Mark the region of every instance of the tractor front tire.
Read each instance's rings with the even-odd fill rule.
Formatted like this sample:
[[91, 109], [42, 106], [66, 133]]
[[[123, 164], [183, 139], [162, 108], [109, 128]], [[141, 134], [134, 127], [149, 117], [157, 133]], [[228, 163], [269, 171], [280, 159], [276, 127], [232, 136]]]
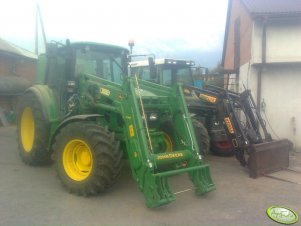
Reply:
[[29, 165], [43, 165], [48, 164], [52, 162], [51, 157], [51, 152], [47, 150], [47, 146], [49, 137], [49, 125], [42, 111], [42, 106], [38, 98], [32, 93], [29, 92], [24, 94], [19, 103], [18, 109], [17, 126], [17, 140], [21, 158], [22, 158], [23, 162]]
[[197, 141], [200, 150], [200, 154], [203, 155], [205, 155], [209, 153], [210, 145], [210, 139], [207, 130], [203, 124], [199, 121], [195, 119], [192, 119], [192, 122], [194, 129]]
[[171, 121], [169, 120], [168, 120], [164, 122], [160, 125], [159, 131], [163, 132], [164, 140], [162, 147], [163, 145], [163, 147], [161, 151], [166, 152], [170, 152], [174, 150], [175, 146], [175, 139], [176, 141], [175, 132], [174, 126], [173, 126]]
[[84, 196], [95, 195], [106, 190], [108, 188], [115, 182], [120, 172], [121, 168], [122, 152], [119, 148], [119, 141], [115, 141], [114, 134], [92, 122], [81, 122], [68, 123], [57, 135], [53, 147], [55, 154], [56, 168], [59, 177], [62, 183], [67, 189], [69, 192]]

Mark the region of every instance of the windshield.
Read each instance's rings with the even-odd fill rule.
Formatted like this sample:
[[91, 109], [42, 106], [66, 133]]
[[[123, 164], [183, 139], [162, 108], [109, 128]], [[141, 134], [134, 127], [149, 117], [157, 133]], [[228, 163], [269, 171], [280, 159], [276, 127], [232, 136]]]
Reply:
[[76, 75], [81, 74], [92, 74], [98, 77], [114, 82], [121, 84], [122, 82], [122, 78], [127, 71], [123, 69], [127, 67], [125, 60], [126, 58], [124, 54], [120, 53], [114, 53], [110, 52], [100, 51], [85, 49], [78, 49], [76, 52], [76, 72], [75, 70]]
[[139, 79], [140, 79], [157, 83], [167, 86], [170, 86], [178, 82], [186, 85], [193, 86], [193, 81], [192, 72], [191, 68], [186, 66], [172, 65], [156, 65], [156, 69], [157, 77], [155, 78], [151, 78], [149, 66], [137, 67], [131, 68], [131, 76], [137, 75]]
[[165, 65], [163, 68], [162, 73], [162, 84], [164, 85], [168, 85], [168, 86], [178, 82], [182, 83], [186, 85], [193, 85], [193, 82], [191, 68], [189, 67], [181, 67], [177, 66]]

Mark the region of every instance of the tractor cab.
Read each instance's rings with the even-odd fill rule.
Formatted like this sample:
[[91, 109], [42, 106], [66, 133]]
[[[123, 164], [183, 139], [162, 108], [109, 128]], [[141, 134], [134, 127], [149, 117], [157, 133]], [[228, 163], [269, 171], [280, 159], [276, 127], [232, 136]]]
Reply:
[[183, 84], [193, 86], [193, 80], [191, 67], [195, 65], [193, 61], [166, 59], [162, 59], [156, 59], [154, 63], [155, 63], [155, 72], [156, 70], [155, 76], [152, 76], [150, 72], [149, 67], [148, 61], [141, 61], [131, 62], [130, 65], [131, 76], [137, 75], [139, 79], [146, 80], [160, 84], [170, 86], [178, 82]]
[[42, 69], [47, 68], [44, 72], [41, 69], [36, 82], [42, 84], [47, 83], [53, 85], [60, 84], [62, 80], [69, 80], [76, 79], [81, 74], [90, 74], [116, 83], [121, 84], [123, 77], [127, 75], [127, 60], [128, 50], [124, 48], [105, 44], [101, 44], [89, 42], [81, 42], [69, 44], [64, 45], [60, 44], [60, 46], [56, 43], [49, 43], [47, 46], [47, 54], [43, 54], [39, 56], [39, 63], [38, 68]]

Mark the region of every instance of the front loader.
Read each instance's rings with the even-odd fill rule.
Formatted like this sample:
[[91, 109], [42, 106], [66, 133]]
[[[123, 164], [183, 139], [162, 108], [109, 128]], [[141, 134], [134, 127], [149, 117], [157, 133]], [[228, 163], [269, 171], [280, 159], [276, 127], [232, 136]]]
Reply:
[[231, 142], [237, 159], [239, 160], [242, 166], [247, 166], [249, 169], [249, 173], [250, 177], [255, 178], [259, 177], [259, 176], [287, 168], [289, 165], [289, 152], [293, 147], [292, 142], [287, 139], [274, 140], [271, 135], [267, 130], [265, 122], [256, 106], [250, 90], [246, 90], [241, 93], [232, 92], [216, 86], [206, 85], [202, 89], [190, 88], [201, 98], [215, 98], [214, 101], [220, 101], [222, 104], [219, 111], [224, 113], [224, 123], [227, 127], [226, 131]]
[[181, 85], [167, 87], [127, 76], [128, 52], [125, 48], [109, 45], [85, 42], [75, 43], [66, 42], [66, 46], [55, 42], [48, 44], [46, 54], [39, 55], [37, 83], [25, 91], [19, 107], [17, 134], [21, 158], [28, 165], [41, 165], [55, 161], [57, 173], [63, 185], [72, 193], [87, 196], [97, 194], [109, 188], [116, 180], [122, 168], [122, 159], [127, 158], [130, 164], [132, 175], [144, 196], [146, 205], [151, 208], [170, 203], [175, 197], [170, 188], [168, 182], [168, 177], [179, 174], [187, 173], [194, 186], [197, 195], [202, 195], [215, 189], [211, 178], [209, 166], [203, 162], [192, 125], [191, 119], [188, 113]]

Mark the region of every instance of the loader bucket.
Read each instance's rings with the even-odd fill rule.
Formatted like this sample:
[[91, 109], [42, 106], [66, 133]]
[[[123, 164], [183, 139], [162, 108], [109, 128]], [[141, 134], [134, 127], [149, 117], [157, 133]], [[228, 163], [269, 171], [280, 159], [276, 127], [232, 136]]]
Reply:
[[293, 146], [292, 142], [286, 139], [280, 140], [251, 145], [250, 154], [248, 161], [249, 173], [250, 178], [256, 178], [265, 174], [281, 170], [287, 168], [289, 165], [289, 152]]

